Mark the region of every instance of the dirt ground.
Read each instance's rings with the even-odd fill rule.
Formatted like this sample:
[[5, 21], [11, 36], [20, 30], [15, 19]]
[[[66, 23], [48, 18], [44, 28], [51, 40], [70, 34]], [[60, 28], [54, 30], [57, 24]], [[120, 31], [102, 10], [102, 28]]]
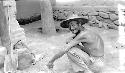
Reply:
[[[47, 68], [45, 66], [50, 59], [54, 56], [54, 54], [58, 53], [61, 49], [65, 49], [63, 47], [65, 44], [66, 39], [72, 35], [71, 33], [57, 33], [57, 35], [53, 36], [48, 36], [41, 33], [41, 30], [40, 30], [36, 28], [40, 27], [40, 24], [42, 23], [38, 22], [35, 22], [24, 26], [22, 26], [25, 30], [26, 35], [28, 43], [29, 46], [34, 53], [38, 54], [42, 54], [41, 59], [41, 60], [36, 63], [36, 65], [30, 67], [30, 68], [23, 70], [25, 71], [21, 71], [18, 73], [45, 73], [42, 71], [47, 71]], [[106, 30], [94, 27], [92, 27], [86, 26], [86, 28], [94, 31], [100, 34], [104, 41], [105, 47], [105, 62], [104, 73], [116, 73], [114, 72], [118, 71], [119, 62], [118, 57], [118, 50], [119, 49], [115, 48], [115, 42], [117, 41], [118, 35], [118, 31], [114, 30]], [[57, 60], [54, 64], [55, 66], [54, 65], [54, 70], [58, 73], [66, 73], [67, 69], [68, 71], [69, 63], [66, 55], [63, 56], [63, 57]], [[56, 24], [58, 24], [57, 22]]]

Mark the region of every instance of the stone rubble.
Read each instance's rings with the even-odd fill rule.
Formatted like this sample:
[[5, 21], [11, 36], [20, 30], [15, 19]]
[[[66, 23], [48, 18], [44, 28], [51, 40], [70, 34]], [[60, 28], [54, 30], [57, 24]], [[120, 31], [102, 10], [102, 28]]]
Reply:
[[113, 21], [118, 20], [118, 16], [115, 14], [109, 14], [110, 19]]
[[118, 26], [119, 23], [117, 19], [115, 22], [114, 20], [114, 24]]
[[109, 18], [109, 15], [107, 13], [103, 12], [99, 12], [99, 16], [103, 18]]
[[74, 9], [76, 8], [55, 8], [54, 10], [54, 14], [53, 15], [56, 20], [61, 20], [59, 19], [63, 20], [67, 19], [69, 15], [73, 14], [73, 13], [77, 14], [82, 17], [85, 18], [89, 19], [91, 21], [87, 24], [90, 25], [91, 25], [95, 27], [104, 28], [109, 29], [113, 29], [117, 30], [119, 25], [118, 20], [118, 13], [117, 15], [118, 12], [116, 8], [112, 7], [94, 7], [96, 8], [92, 7], [94, 8], [89, 7], [87, 8], [88, 7], [83, 7], [83, 9], [81, 8], [77, 9], [79, 8]]

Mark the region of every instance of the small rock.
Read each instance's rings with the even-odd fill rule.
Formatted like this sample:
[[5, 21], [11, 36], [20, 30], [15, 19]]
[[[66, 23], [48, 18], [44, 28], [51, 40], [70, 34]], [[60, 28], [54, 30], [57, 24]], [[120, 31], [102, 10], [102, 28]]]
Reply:
[[107, 12], [107, 8], [101, 7], [103, 8], [96, 8], [96, 11], [101, 12]]
[[104, 19], [102, 17], [98, 16], [96, 16], [96, 19], [100, 21], [103, 21]]
[[114, 23], [109, 19], [104, 19], [103, 22], [111, 24]]
[[97, 23], [101, 22], [100, 21], [96, 19], [95, 22]]
[[94, 26], [92, 27], [98, 27], [100, 26], [96, 23], [92, 25]]
[[78, 12], [78, 15], [82, 16], [86, 16], [88, 13], [83, 11], [79, 11], [81, 12]]
[[99, 16], [103, 18], [109, 18], [109, 15], [108, 14], [103, 12], [99, 12]]
[[94, 21], [92, 20], [96, 20], [96, 17], [94, 16], [88, 16], [89, 20]]
[[92, 26], [94, 24], [90, 22], [86, 25]]
[[58, 19], [66, 19], [68, 14], [69, 13], [67, 13], [63, 11], [55, 11], [53, 14], [54, 17]]
[[83, 18], [88, 19], [90, 18], [87, 16], [82, 16]]
[[98, 27], [101, 28], [103, 27], [103, 23], [101, 21], [98, 23]]
[[112, 12], [107, 11], [106, 13], [108, 14]]
[[109, 29], [113, 29], [117, 30], [118, 28], [118, 26], [110, 24], [107, 25]]
[[89, 12], [92, 12], [90, 8], [90, 10], [88, 9], [83, 10], [85, 11], [81, 11], [84, 12], [85, 15], [88, 15]]
[[115, 11], [115, 14], [118, 15], [118, 11]]
[[89, 26], [96, 27], [98, 27], [98, 24], [96, 23], [89, 23]]
[[113, 21], [117, 20], [118, 18], [119, 17], [115, 14], [109, 14], [110, 19]]
[[108, 29], [107, 24], [108, 26], [108, 23], [102, 22], [102, 26], [107, 30]]
[[88, 14], [88, 15], [93, 16], [99, 15], [98, 14], [98, 12], [91, 12], [89, 13]]
[[115, 23], [114, 24], [118, 26], [119, 26], [119, 21], [117, 20], [113, 22]]
[[88, 12], [82, 12], [82, 15], [88, 15]]
[[97, 19], [96, 18], [95, 16], [89, 16], [89, 20], [91, 21], [89, 21], [91, 24], [95, 24]]

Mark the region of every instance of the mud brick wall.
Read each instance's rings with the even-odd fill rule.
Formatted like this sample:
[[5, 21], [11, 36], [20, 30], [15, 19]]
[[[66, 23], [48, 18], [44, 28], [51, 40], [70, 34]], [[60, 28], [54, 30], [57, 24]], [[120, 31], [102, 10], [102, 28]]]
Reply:
[[110, 29], [116, 29], [117, 31], [119, 23], [118, 22], [118, 12], [116, 7], [108, 6], [94, 6], [96, 7], [88, 6], [84, 6], [82, 7], [77, 7], [73, 8], [69, 7], [62, 7], [64, 8], [58, 7], [54, 8], [54, 12], [53, 10], [54, 15], [54, 19], [58, 21], [60, 21], [64, 20], [68, 18], [68, 16], [72, 15], [73, 13], [77, 14], [82, 17], [85, 18], [89, 19], [90, 23], [89, 21], [88, 25], [101, 28]]

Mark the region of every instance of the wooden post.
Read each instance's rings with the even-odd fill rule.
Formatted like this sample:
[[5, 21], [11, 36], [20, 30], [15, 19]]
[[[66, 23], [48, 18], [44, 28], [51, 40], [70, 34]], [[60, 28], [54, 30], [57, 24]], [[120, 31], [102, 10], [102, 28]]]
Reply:
[[[17, 13], [16, 8], [16, 4], [15, 0], [6, 0], [2, 1], [3, 5], [2, 6], [3, 8], [2, 9], [4, 14], [3, 15], [4, 19], [0, 21], [5, 21], [1, 26], [2, 29], [3, 27], [3, 31], [4, 30], [2, 34], [6, 35], [2, 37], [4, 38], [2, 39], [6, 39], [2, 41], [3, 45], [8, 49], [8, 54], [5, 58], [4, 67], [4, 72], [6, 73], [10, 72], [13, 73], [17, 70], [18, 64], [18, 54], [16, 53], [14, 53], [13, 49], [13, 45], [18, 41], [20, 40], [26, 43], [26, 39], [24, 31], [24, 29], [20, 27], [20, 26], [17, 20], [16, 19], [16, 11]], [[8, 43], [9, 41], [9, 45]]]
[[26, 42], [26, 39], [24, 29], [20, 27], [20, 26], [17, 20], [16, 19], [16, 11], [17, 13], [16, 8], [16, 4], [15, 0], [5, 0], [3, 1], [4, 7], [4, 8], [6, 15], [5, 13], [6, 19], [6, 23], [7, 21], [8, 30], [7, 28], [8, 32], [7, 31], [8, 34], [10, 39], [11, 45], [15, 44], [17, 41], [22, 40], [24, 42]]
[[52, 7], [50, 1], [51, 0], [41, 0], [40, 4], [41, 2], [41, 16], [42, 28], [42, 32], [46, 34], [55, 34], [56, 33], [56, 29], [55, 28], [53, 16]]
[[10, 43], [9, 30], [9, 26], [7, 20], [6, 21], [7, 17], [6, 19], [5, 8], [4, 10], [5, 6], [4, 8], [3, 3], [4, 2], [0, 1], [0, 34], [2, 46], [3, 46], [7, 48], [8, 54], [10, 51]]
[[50, 0], [52, 8], [55, 6], [56, 6], [56, 0]]

